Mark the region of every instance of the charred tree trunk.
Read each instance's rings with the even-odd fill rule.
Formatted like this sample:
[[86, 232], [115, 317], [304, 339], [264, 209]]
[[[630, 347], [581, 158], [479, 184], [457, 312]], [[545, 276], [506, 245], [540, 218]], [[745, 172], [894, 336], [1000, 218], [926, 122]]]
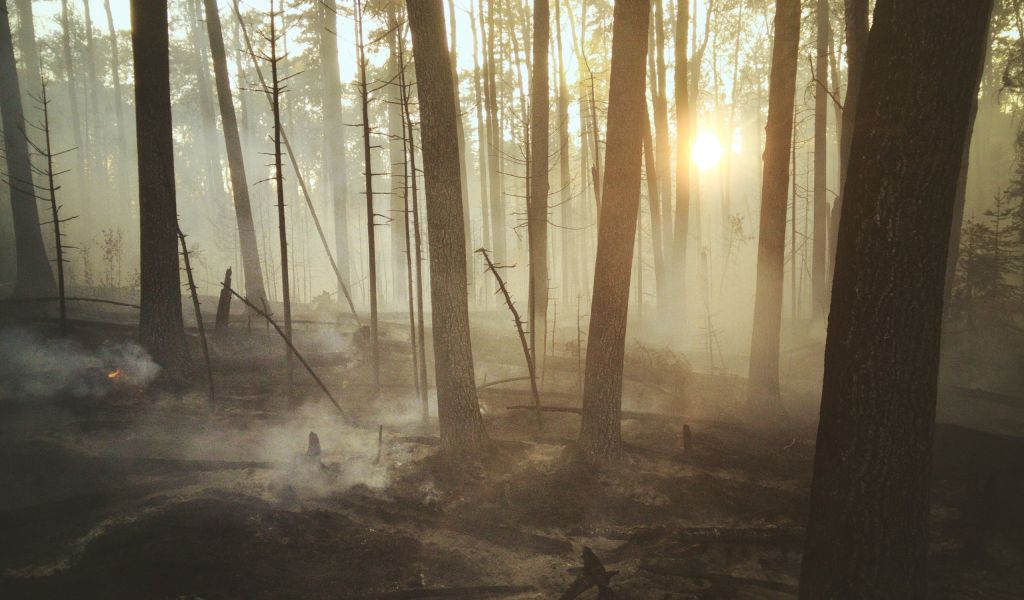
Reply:
[[[77, 93], [77, 79], [75, 75], [71, 42], [71, 32], [70, 13], [67, 0], [61, 0], [61, 29], [62, 55], [70, 104], [73, 138], [75, 143], [78, 167], [76, 176], [80, 182], [86, 177], [85, 164], [85, 157], [87, 153], [83, 137], [82, 122], [80, 114]], [[162, 0], [158, 0], [157, 4], [166, 4]]]
[[582, 423], [579, 444], [584, 460], [595, 462], [616, 457], [621, 451], [621, 406], [622, 376], [631, 271], [638, 213], [641, 182], [642, 131], [635, 124], [642, 123], [646, 112], [645, 91], [645, 68], [650, 10], [649, 0], [620, 0], [615, 3], [607, 128], [608, 141], [607, 166], [600, 221], [584, 386]]
[[801, 577], [800, 598], [926, 598], [930, 460], [935, 417], [944, 278], [953, 208], [972, 99], [977, 93], [992, 0], [959, 0], [944, 2], [878, 0], [865, 59], [840, 227], [836, 273], [825, 353], [825, 369], [809, 517]]
[[[549, 83], [548, 52], [550, 43], [550, 17], [548, 0], [534, 0], [533, 21], [533, 55], [532, 78], [530, 86], [530, 171], [528, 201], [529, 272], [532, 295], [530, 322], [531, 340], [535, 340], [535, 336], [544, 336], [547, 325], [548, 289], [548, 201], [549, 183], [548, 179], [549, 163]], [[536, 342], [531, 345], [535, 364], [538, 358]]]
[[507, 258], [506, 223], [506, 212], [504, 202], [503, 177], [501, 171], [501, 161], [503, 149], [503, 134], [499, 121], [497, 90], [496, 80], [498, 76], [495, 72], [499, 63], [495, 57], [495, 42], [494, 5], [488, 7], [488, 17], [485, 22], [481, 3], [481, 34], [485, 53], [484, 68], [485, 83], [484, 87], [488, 121], [489, 146], [488, 151], [488, 176], [492, 233], [491, 235], [495, 259], [499, 262], [504, 262]]
[[431, 148], [424, 155], [430, 265], [436, 386], [442, 451], [453, 457], [477, 457], [490, 448], [477, 399], [470, 339], [466, 285], [466, 263], [455, 105], [449, 53], [446, 48], [442, 0], [415, 0], [407, 3], [419, 92], [424, 146]]
[[481, 68], [479, 58], [480, 52], [479, 27], [474, 8], [475, 4], [471, 0], [470, 7], [470, 21], [473, 26], [472, 31], [474, 70], [474, 91], [477, 128], [479, 196], [482, 226], [482, 239], [483, 247], [487, 248], [491, 247], [491, 235], [490, 208], [488, 200], [489, 183], [488, 178], [489, 132], [484, 113], [484, 95], [482, 89], [484, 77], [484, 72]]
[[394, 300], [400, 304], [406, 297], [409, 292], [404, 274], [408, 249], [401, 227], [405, 192], [407, 188], [406, 176], [403, 109], [401, 100], [402, 92], [399, 84], [401, 64], [399, 42], [399, 37], [403, 31], [400, 25], [397, 2], [388, 2], [387, 21], [389, 33], [387, 37], [388, 51], [387, 107], [388, 117], [388, 150], [390, 169], [390, 213], [393, 220], [390, 229], [390, 253]]
[[[663, 0], [655, 0], [654, 5], [655, 58], [657, 86], [659, 93], [658, 97], [652, 99], [654, 112], [653, 120], [658, 180], [660, 185], [659, 196], [663, 200], [661, 208], [661, 224], [662, 256], [668, 256], [670, 249], [669, 244], [672, 239], [671, 181], [671, 144], [669, 139], [667, 71], [665, 60], [665, 40], [668, 33], [664, 17]], [[669, 282], [666, 280], [664, 288], [666, 295], [669, 290]], [[668, 307], [662, 305], [662, 310]]]
[[375, 228], [375, 212], [374, 208], [371, 133], [371, 124], [369, 118], [369, 92], [367, 78], [367, 62], [363, 34], [363, 14], [361, 0], [356, 0], [355, 18], [358, 71], [363, 137], [364, 173], [364, 182], [367, 218], [367, 235], [368, 249], [371, 355], [373, 383], [377, 389], [380, 385], [380, 370], [378, 324], [378, 291]]
[[224, 134], [242, 261], [244, 271], [246, 295], [258, 306], [266, 306], [266, 296], [249, 194], [249, 186], [245, 168], [242, 147], [232, 97], [221, 23], [216, 0], [203, 0], [212, 58], [219, 106]]
[[572, 266], [576, 263], [572, 259], [569, 249], [572, 236], [570, 229], [572, 188], [570, 159], [569, 116], [569, 93], [563, 60], [563, 50], [561, 24], [561, 5], [563, 0], [555, 0], [555, 22], [558, 83], [557, 99], [559, 176], [559, 203], [561, 207], [561, 283], [563, 303], [567, 305], [572, 297], [576, 284]]
[[133, 64], [134, 69], [139, 190], [140, 236], [140, 342], [161, 366], [172, 371], [180, 370], [186, 362], [179, 267], [173, 149], [173, 133], [170, 96], [168, 11], [167, 0], [131, 0]]
[[779, 350], [781, 327], [787, 202], [789, 175], [789, 155], [791, 150], [800, 21], [800, 0], [776, 0], [775, 28], [769, 87], [769, 105], [763, 166], [757, 269], [757, 278], [747, 395], [749, 407], [756, 412], [775, 410], [779, 399]]
[[824, 317], [827, 298], [827, 275], [826, 268], [827, 237], [826, 202], [827, 172], [827, 151], [828, 75], [829, 42], [831, 37], [828, 0], [817, 0], [816, 11], [816, 51], [815, 68], [814, 159], [813, 225], [813, 240], [811, 278], [812, 314], [813, 318], [818, 319]]
[[653, 255], [655, 274], [656, 294], [659, 308], [663, 308], [664, 297], [666, 293], [665, 268], [663, 254], [663, 243], [661, 223], [661, 200], [656, 158], [650, 116], [645, 109], [643, 131], [644, 164], [647, 177], [647, 189], [651, 224]]

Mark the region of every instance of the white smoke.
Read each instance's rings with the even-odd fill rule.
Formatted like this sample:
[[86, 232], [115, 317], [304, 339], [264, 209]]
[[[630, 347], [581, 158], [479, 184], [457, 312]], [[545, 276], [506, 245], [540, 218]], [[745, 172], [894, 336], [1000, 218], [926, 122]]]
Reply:
[[103, 397], [117, 385], [146, 386], [158, 375], [160, 368], [139, 345], [128, 342], [105, 342], [94, 350], [87, 349], [75, 340], [64, 338], [46, 338], [37, 332], [25, 329], [16, 328], [0, 331], [0, 398], [5, 400], [29, 397], [46, 397], [60, 394], [75, 397]]

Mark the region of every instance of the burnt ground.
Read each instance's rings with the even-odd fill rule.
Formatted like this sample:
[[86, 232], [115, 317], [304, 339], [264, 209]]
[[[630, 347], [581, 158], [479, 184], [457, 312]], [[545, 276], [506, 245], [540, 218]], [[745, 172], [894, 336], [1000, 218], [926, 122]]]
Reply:
[[[446, 464], [437, 457], [436, 423], [421, 423], [404, 342], [385, 343], [384, 388], [378, 398], [370, 392], [368, 370], [349, 334], [300, 334], [300, 343], [352, 418], [346, 423], [301, 371], [289, 396], [276, 342], [259, 327], [253, 333], [236, 332], [216, 344], [218, 400], [207, 403], [200, 373], [190, 382], [162, 382], [144, 389], [113, 382], [102, 396], [76, 397], [66, 393], [2, 398], [0, 409], [0, 598], [557, 598], [574, 581], [583, 546], [590, 547], [616, 576], [611, 581], [619, 598], [795, 598], [813, 454], [814, 424], [798, 409], [809, 393], [789, 394], [790, 417], [771, 424], [749, 424], [741, 418], [742, 379], [722, 373], [698, 375], [678, 355], [631, 345], [625, 384], [624, 458], [594, 474], [577, 466], [572, 448], [580, 417], [571, 413], [544, 413], [540, 432], [533, 412], [505, 408], [531, 402], [523, 381], [491, 386], [480, 392], [487, 426], [497, 450], [485, 464]], [[1019, 599], [1024, 586], [1023, 440], [940, 423], [937, 433], [933, 490], [931, 562], [933, 598]], [[523, 375], [516, 341], [482, 327], [474, 348], [481, 382]], [[561, 344], [545, 370], [546, 405], [577, 406], [575, 347]], [[130, 328], [79, 324], [76, 333], [86, 346], [129, 335]], [[317, 432], [324, 452], [318, 461], [303, 458], [309, 431]], [[692, 431], [692, 448], [684, 450], [683, 426]], [[389, 337], [403, 340], [397, 325]]]

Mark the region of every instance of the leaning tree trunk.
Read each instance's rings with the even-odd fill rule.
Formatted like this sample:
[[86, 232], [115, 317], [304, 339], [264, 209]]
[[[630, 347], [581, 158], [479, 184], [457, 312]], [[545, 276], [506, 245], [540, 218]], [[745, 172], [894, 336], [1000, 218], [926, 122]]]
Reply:
[[140, 342], [164, 369], [181, 370], [186, 360], [182, 312], [177, 233], [177, 214], [174, 179], [173, 138], [170, 92], [168, 12], [167, 0], [131, 0], [133, 64], [134, 68], [140, 216]]
[[763, 164], [762, 189], [757, 267], [757, 280], [748, 382], [748, 405], [756, 412], [775, 410], [779, 399], [779, 350], [781, 326], [789, 164], [799, 40], [800, 0], [776, 0], [775, 29], [769, 88], [769, 103]]
[[642, 128], [636, 124], [644, 122], [646, 112], [645, 89], [645, 68], [650, 10], [649, 0], [617, 0], [614, 11], [612, 50], [607, 127], [607, 156], [598, 233], [598, 241], [586, 361], [581, 428], [579, 446], [584, 459], [592, 463], [617, 456], [621, 450], [620, 420], [623, 364], [631, 271], [641, 188]]
[[[47, 297], [55, 295], [56, 289], [41, 232], [37, 202], [33, 185], [33, 172], [31, 164], [20, 90], [6, 0], [1, 6], [4, 14], [0, 18], [0, 101], [7, 168], [6, 177], [9, 181], [16, 254], [16, 276], [13, 296], [18, 297]], [[32, 94], [39, 94], [42, 90], [36, 90]]]
[[407, 6], [419, 92], [422, 144], [431, 151], [423, 153], [426, 194], [435, 369], [441, 448], [449, 456], [477, 457], [490, 447], [477, 399], [469, 328], [465, 246], [454, 89], [451, 77], [450, 56], [446, 47], [442, 0], [412, 0]]
[[992, 0], [951, 0], [939, 3], [922, 0], [878, 0], [863, 72], [839, 235], [836, 271], [826, 344], [824, 380], [800, 592], [801, 599], [837, 598], [917, 599], [928, 597], [927, 577], [929, 471], [936, 403], [944, 279], [954, 200], [972, 100], [977, 92]]
[[[549, 84], [548, 54], [550, 35], [549, 0], [534, 0], [533, 21], [533, 55], [532, 78], [530, 89], [530, 157], [528, 207], [529, 271], [532, 296], [530, 322], [531, 340], [545, 337], [548, 300], [548, 203], [549, 181], [548, 177], [549, 157]], [[530, 349], [534, 355], [534, 363], [539, 362], [535, 342]]]
[[257, 306], [266, 306], [266, 296], [249, 194], [249, 187], [231, 91], [221, 24], [216, 0], [203, 0], [213, 63], [217, 96], [223, 128], [237, 224], [242, 262], [245, 278], [246, 297]]

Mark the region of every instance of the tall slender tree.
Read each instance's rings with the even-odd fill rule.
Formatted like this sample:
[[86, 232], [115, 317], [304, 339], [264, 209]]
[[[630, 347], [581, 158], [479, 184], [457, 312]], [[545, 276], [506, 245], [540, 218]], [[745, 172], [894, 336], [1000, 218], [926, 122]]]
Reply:
[[549, 78], [548, 57], [550, 41], [550, 21], [549, 0], [533, 0], [533, 53], [532, 76], [530, 87], [530, 138], [528, 211], [529, 265], [532, 314], [530, 318], [531, 337], [535, 363], [538, 363], [535, 340], [546, 332], [549, 288], [548, 261], [549, 127], [550, 116], [549, 105]]
[[257, 306], [266, 306], [266, 296], [249, 194], [249, 186], [231, 89], [221, 23], [216, 0], [203, 0], [207, 30], [213, 63], [217, 96], [225, 142], [236, 219], [239, 235], [239, 245], [245, 279], [246, 296]]
[[672, 276], [672, 296], [675, 300], [676, 323], [685, 321], [685, 285], [687, 254], [687, 246], [689, 231], [691, 150], [690, 145], [691, 114], [689, 106], [688, 65], [687, 49], [688, 45], [689, 0], [678, 0], [678, 10], [676, 25], [674, 86], [675, 98], [676, 130], [675, 196], [674, 228], [672, 238]]
[[104, 8], [110, 43], [110, 68], [114, 91], [114, 96], [113, 100], [117, 124], [119, 150], [123, 161], [126, 149], [126, 127], [124, 122], [123, 107], [124, 103], [120, 78], [121, 63], [116, 31], [114, 24], [110, 0], [104, 0]]
[[404, 33], [400, 20], [401, 0], [389, 0], [386, 9], [388, 55], [387, 62], [387, 80], [388, 146], [390, 181], [390, 214], [391, 218], [390, 237], [392, 288], [395, 302], [401, 304], [409, 292], [405, 276], [406, 257], [408, 248], [402, 227], [404, 207], [404, 197], [407, 187], [404, 124], [399, 71], [401, 67], [399, 36]]
[[490, 448], [477, 398], [469, 329], [465, 249], [455, 105], [449, 52], [445, 47], [443, 0], [409, 0], [407, 7], [419, 93], [423, 146], [432, 149], [423, 156], [426, 193], [433, 333], [438, 410], [442, 451], [451, 456], [477, 457]]
[[800, 27], [800, 0], [776, 0], [774, 39], [769, 85], [769, 106], [764, 151], [757, 267], [757, 280], [747, 393], [749, 407], [757, 412], [776, 409], [779, 398], [779, 349], [781, 330], [786, 218], [788, 197], [789, 166]]
[[584, 383], [582, 422], [579, 445], [584, 460], [596, 462], [617, 456], [621, 451], [621, 401], [623, 364], [630, 281], [641, 188], [642, 129], [635, 124], [644, 122], [646, 110], [645, 93], [645, 68], [650, 10], [650, 0], [618, 0], [614, 7], [612, 50], [607, 129], [608, 149], [600, 218]]
[[877, 0], [867, 52], [850, 153], [825, 354], [825, 369], [807, 533], [801, 575], [800, 598], [929, 598], [927, 584], [929, 480], [936, 402], [945, 265], [956, 189], [972, 99], [977, 93], [992, 0], [953, 0], [945, 2]]
[[815, 106], [814, 119], [814, 174], [812, 256], [811, 277], [812, 315], [816, 318], [823, 317], [828, 299], [826, 290], [828, 285], [826, 260], [827, 246], [827, 220], [826, 213], [828, 209], [826, 201], [827, 175], [827, 116], [829, 100], [828, 75], [829, 44], [831, 37], [831, 30], [829, 12], [829, 0], [817, 0], [816, 7]]
[[33, 175], [26, 132], [21, 93], [14, 52], [7, 2], [3, 1], [0, 22], [0, 103], [7, 168], [6, 178], [9, 183], [15, 241], [16, 263], [16, 275], [13, 296], [18, 297], [37, 297], [52, 296], [56, 290], [53, 274], [49, 264], [40, 226], [38, 207], [34, 192]]
[[42, 77], [38, 47], [36, 38], [32, 5], [32, 0], [14, 0], [17, 7], [18, 23], [17, 42], [23, 67], [21, 76], [22, 82], [23, 104], [36, 92], [32, 91], [42, 88]]
[[182, 311], [177, 232], [177, 212], [175, 191], [173, 137], [170, 90], [168, 10], [167, 0], [131, 0], [133, 65], [135, 92], [141, 250], [140, 255], [140, 341], [160, 365], [173, 371], [182, 369], [186, 360]]

